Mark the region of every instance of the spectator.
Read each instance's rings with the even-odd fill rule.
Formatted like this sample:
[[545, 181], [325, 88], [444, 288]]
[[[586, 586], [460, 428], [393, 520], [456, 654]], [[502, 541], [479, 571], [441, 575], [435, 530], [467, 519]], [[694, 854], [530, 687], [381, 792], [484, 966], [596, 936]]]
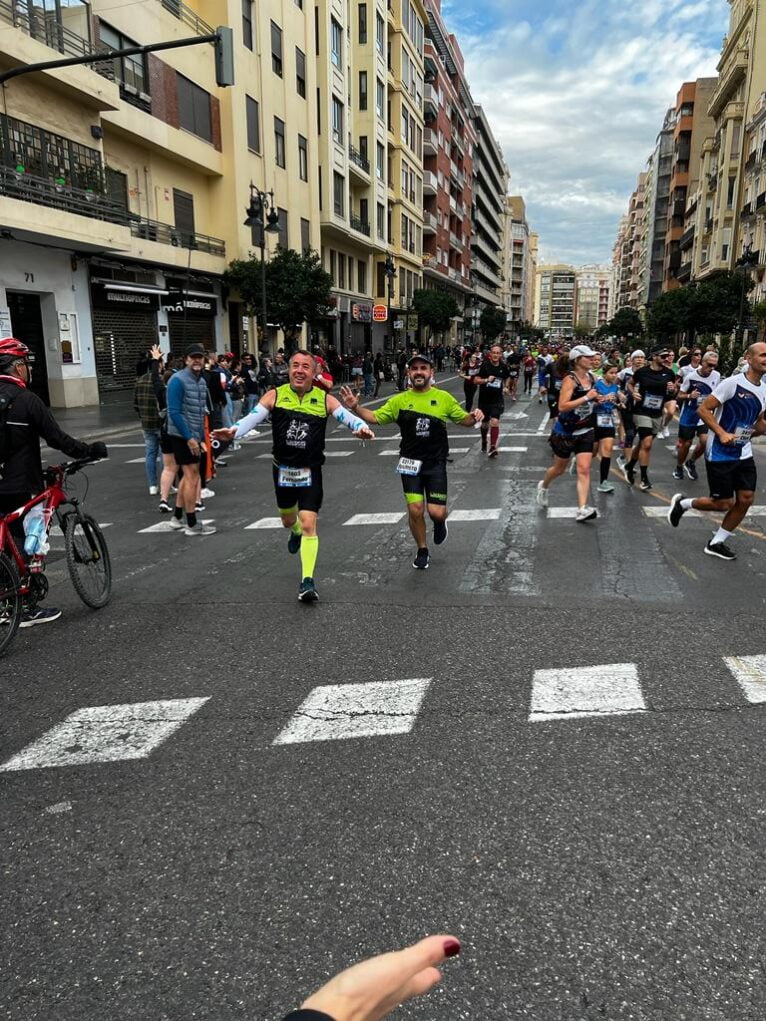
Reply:
[[371, 353], [365, 350], [362, 363], [362, 371], [364, 383], [364, 397], [370, 397], [373, 395], [374, 387], [374, 365]]
[[282, 349], [280, 349], [275, 356], [273, 368], [273, 385], [278, 387], [288, 382], [288, 378], [289, 368]]
[[249, 414], [257, 402], [259, 394], [258, 369], [255, 357], [252, 353], [247, 353], [243, 356], [242, 375], [244, 391], [244, 404], [242, 414], [245, 415]]
[[374, 358], [373, 367], [373, 372], [375, 384], [374, 392], [373, 396], [377, 398], [381, 384], [385, 378], [385, 370], [382, 352], [378, 351]]
[[264, 393], [275, 385], [272, 359], [266, 355], [261, 358], [260, 366], [257, 374], [257, 378], [259, 391], [259, 396]]
[[141, 422], [145, 449], [145, 467], [149, 494], [153, 496], [158, 494], [158, 461], [160, 453], [160, 435], [161, 423], [159, 397], [164, 390], [161, 377], [163, 367], [162, 352], [156, 344], [151, 350], [149, 359], [139, 363], [139, 368], [143, 367], [144, 371], [139, 374], [134, 387], [134, 408]]

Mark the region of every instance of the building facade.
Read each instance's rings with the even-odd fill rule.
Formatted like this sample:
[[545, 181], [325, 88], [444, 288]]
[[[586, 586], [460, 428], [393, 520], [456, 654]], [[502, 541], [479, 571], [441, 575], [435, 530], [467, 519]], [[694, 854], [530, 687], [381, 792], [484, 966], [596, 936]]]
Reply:
[[474, 165], [471, 258], [473, 288], [476, 305], [482, 307], [500, 305], [503, 282], [503, 225], [509, 174], [502, 152], [493, 134], [484, 110], [477, 105], [474, 123], [477, 138]]
[[503, 245], [501, 271], [502, 285], [500, 291], [501, 305], [506, 311], [510, 331], [516, 333], [522, 323], [531, 323], [534, 315], [533, 300], [536, 263], [536, 248], [533, 256], [532, 236], [527, 219], [524, 199], [520, 196], [506, 196], [503, 218]]
[[572, 337], [575, 325], [576, 285], [577, 272], [573, 266], [557, 264], [538, 266], [537, 273], [535, 325], [545, 330], [549, 339], [556, 341]]
[[586, 265], [578, 268], [576, 274], [576, 284], [574, 321], [576, 326], [585, 328], [592, 332], [607, 324], [611, 317], [612, 298], [614, 274], [612, 266], [602, 265]]

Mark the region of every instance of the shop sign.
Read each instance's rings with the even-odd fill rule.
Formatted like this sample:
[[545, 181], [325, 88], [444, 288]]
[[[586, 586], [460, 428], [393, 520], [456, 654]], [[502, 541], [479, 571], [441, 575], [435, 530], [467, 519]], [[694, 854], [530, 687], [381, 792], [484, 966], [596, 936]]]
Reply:
[[371, 305], [364, 303], [353, 303], [351, 307], [352, 319], [358, 322], [368, 323], [372, 321], [373, 315], [373, 308]]
[[102, 309], [115, 308], [126, 310], [131, 308], [141, 311], [157, 311], [159, 307], [159, 295], [155, 293], [130, 290], [107, 289], [104, 284], [93, 282], [91, 286], [91, 298], [93, 307]]
[[217, 314], [217, 302], [215, 296], [208, 297], [196, 295], [185, 295], [177, 291], [171, 291], [162, 297], [162, 305], [166, 312], [206, 318], [214, 318]]
[[392, 327], [396, 330], [403, 330], [405, 327], [405, 319], [395, 319]]
[[418, 315], [409, 315], [407, 318], [407, 329], [415, 332], [418, 328]]
[[374, 322], [386, 322], [388, 318], [388, 313], [387, 306], [383, 304], [375, 304], [372, 309], [372, 318]]

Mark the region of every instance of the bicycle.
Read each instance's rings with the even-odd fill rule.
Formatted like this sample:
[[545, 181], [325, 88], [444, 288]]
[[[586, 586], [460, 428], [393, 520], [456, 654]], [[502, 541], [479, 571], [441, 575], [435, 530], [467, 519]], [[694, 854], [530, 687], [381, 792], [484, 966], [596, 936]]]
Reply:
[[110, 556], [102, 530], [93, 518], [81, 510], [79, 498], [68, 494], [65, 487], [65, 479], [95, 461], [82, 459], [46, 468], [44, 473], [46, 488], [18, 510], [0, 516], [0, 656], [9, 647], [19, 627], [24, 606], [33, 607], [47, 595], [49, 585], [44, 571], [46, 555], [34, 555], [27, 561], [11, 535], [10, 524], [24, 517], [34, 506], [42, 505], [47, 540], [54, 517], [64, 536], [67, 568], [74, 588], [80, 599], [93, 610], [106, 606], [110, 598], [112, 577]]

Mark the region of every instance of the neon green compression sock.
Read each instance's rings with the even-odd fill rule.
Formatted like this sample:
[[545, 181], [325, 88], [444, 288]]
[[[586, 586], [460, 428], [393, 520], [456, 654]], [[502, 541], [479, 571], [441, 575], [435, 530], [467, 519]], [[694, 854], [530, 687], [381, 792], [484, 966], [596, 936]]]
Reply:
[[318, 550], [319, 540], [318, 536], [303, 536], [300, 550], [300, 554], [302, 571], [302, 578], [313, 578], [318, 554]]

